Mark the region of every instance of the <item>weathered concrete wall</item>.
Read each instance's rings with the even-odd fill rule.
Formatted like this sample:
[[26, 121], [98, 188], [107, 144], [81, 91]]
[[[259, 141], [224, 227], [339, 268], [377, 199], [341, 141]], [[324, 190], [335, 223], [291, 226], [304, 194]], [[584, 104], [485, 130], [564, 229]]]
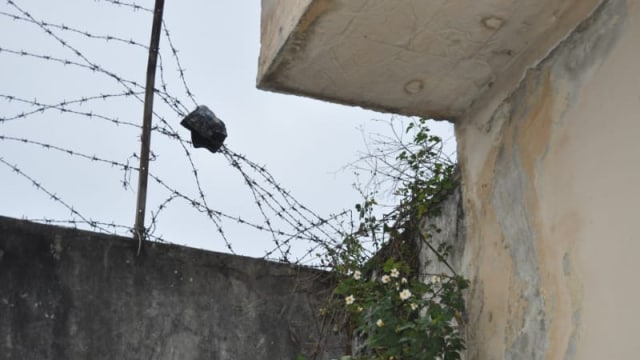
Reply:
[[287, 40], [288, 36], [300, 21], [304, 13], [308, 10], [311, 0], [299, 0], [295, 1], [285, 0], [261, 0], [261, 43], [260, 56], [258, 70], [258, 78], [262, 78], [268, 66], [278, 54], [278, 52]]
[[[0, 358], [5, 359], [234, 359], [295, 359], [299, 353], [305, 353], [310, 360], [320, 335], [316, 315], [327, 294], [327, 284], [323, 281], [324, 273], [265, 261], [192, 249], [173, 245], [155, 244], [136, 258], [132, 240], [81, 231], [0, 218]], [[317, 359], [331, 358], [331, 352], [341, 353], [342, 349], [334, 340]]]
[[[429, 234], [431, 236], [429, 240], [436, 250], [440, 244], [444, 243], [451, 246], [451, 250], [447, 259], [448, 264], [457, 272], [463, 267], [462, 262], [464, 254], [466, 241], [466, 231], [462, 198], [461, 188], [457, 185], [452, 192], [443, 203], [440, 216], [434, 218], [426, 219], [423, 226], [425, 234]], [[443, 263], [437, 260], [437, 255], [427, 246], [419, 242], [419, 257], [424, 281], [430, 281], [432, 275], [443, 274], [451, 275], [450, 269]]]
[[378, 0], [262, 0], [261, 53], [258, 72], [258, 86], [262, 89], [289, 93], [382, 111], [432, 118], [456, 120], [479, 98], [496, 89], [513, 88], [532, 58], [540, 59], [602, 0], [484, 0], [462, 1], [436, 0], [406, 0], [400, 1]]
[[539, 64], [527, 72], [519, 87], [506, 98], [492, 100], [500, 105], [477, 110], [455, 124], [463, 179], [463, 192], [467, 239], [462, 264], [465, 273], [472, 281], [469, 303], [469, 359], [635, 359], [640, 353], [640, 310], [640, 288], [637, 275], [640, 271], [640, 238], [636, 229], [640, 202], [640, 140], [640, 0], [607, 0]]

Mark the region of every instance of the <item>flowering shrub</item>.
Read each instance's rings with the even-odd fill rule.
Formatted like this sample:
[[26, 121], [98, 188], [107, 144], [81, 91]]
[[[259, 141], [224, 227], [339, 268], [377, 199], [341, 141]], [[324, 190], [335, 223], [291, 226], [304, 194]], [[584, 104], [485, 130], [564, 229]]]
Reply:
[[[345, 330], [352, 341], [350, 359], [419, 360], [459, 360], [464, 343], [461, 331], [464, 308], [463, 292], [469, 282], [459, 276], [447, 261], [450, 246], [446, 243], [435, 246], [430, 243], [431, 235], [428, 231], [440, 231], [432, 227], [424, 227], [424, 219], [440, 215], [441, 203], [446, 199], [454, 185], [454, 164], [443, 160], [440, 138], [430, 135], [424, 119], [409, 123], [406, 131], [413, 134], [412, 143], [398, 146], [394, 163], [382, 171], [392, 178], [396, 186], [392, 192], [401, 197], [399, 205], [381, 220], [375, 217], [372, 210], [376, 203], [375, 199], [367, 197], [363, 203], [355, 206], [361, 222], [354, 232], [346, 235], [341, 247], [328, 252], [331, 258], [327, 261], [339, 277], [333, 299], [323, 313], [331, 312], [336, 330]], [[445, 274], [423, 274], [417, 253], [422, 246], [426, 246], [434, 256], [434, 260], [443, 263], [450, 270]], [[364, 242], [376, 244], [376, 254], [372, 257], [366, 255]], [[384, 149], [380, 153], [387, 157], [394, 152]], [[382, 163], [391, 164], [386, 157]]]
[[466, 286], [466, 281], [456, 276], [433, 275], [427, 283], [418, 280], [405, 263], [389, 260], [382, 267], [382, 275], [374, 275], [370, 278], [364, 278], [360, 270], [354, 271], [351, 276], [345, 276], [335, 289], [336, 299], [343, 298], [343, 305], [358, 342], [356, 349], [357, 358], [370, 359], [460, 359], [460, 352], [464, 347], [458, 323], [463, 309], [462, 291]]

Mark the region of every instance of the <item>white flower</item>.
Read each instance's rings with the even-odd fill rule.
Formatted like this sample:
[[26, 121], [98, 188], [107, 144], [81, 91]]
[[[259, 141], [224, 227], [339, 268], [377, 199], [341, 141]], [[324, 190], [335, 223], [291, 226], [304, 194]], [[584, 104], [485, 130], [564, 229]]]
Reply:
[[363, 307], [361, 306], [357, 306], [356, 311], [357, 312], [361, 312], [363, 309]]
[[399, 296], [402, 301], [406, 300], [412, 296], [411, 292], [407, 289], [404, 289], [404, 290], [400, 292]]
[[348, 305], [350, 305], [354, 303], [355, 299], [356, 298], [352, 295], [350, 295], [345, 298], [345, 303]]
[[434, 284], [439, 284], [441, 281], [441, 277], [436, 275], [433, 275], [431, 278], [431, 282]]
[[416, 310], [418, 307], [418, 305], [414, 303], [413, 304], [412, 302], [410, 306], [412, 310]]
[[353, 278], [356, 280], [360, 280], [362, 275], [360, 271], [358, 270], [356, 270], [353, 275]]
[[400, 273], [396, 268], [392, 268], [394, 269], [391, 269], [390, 273], [391, 277], [395, 278], [399, 277]]
[[383, 275], [381, 279], [382, 283], [386, 284], [390, 282], [391, 278], [387, 275]]
[[384, 325], [384, 323], [382, 319], [378, 319], [376, 322], [376, 325], [379, 327], [383, 327]]
[[408, 282], [408, 280], [407, 279], [403, 277], [401, 280], [402, 285], [403, 284], [407, 284]]

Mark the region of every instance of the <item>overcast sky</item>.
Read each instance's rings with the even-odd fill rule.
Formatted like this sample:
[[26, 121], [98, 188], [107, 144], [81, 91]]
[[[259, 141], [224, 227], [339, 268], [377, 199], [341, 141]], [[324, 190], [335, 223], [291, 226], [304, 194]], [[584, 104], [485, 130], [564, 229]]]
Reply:
[[[256, 1], [168, 1], [164, 17], [183, 66], [187, 83], [198, 103], [209, 106], [226, 124], [229, 135], [226, 144], [230, 149], [266, 167], [282, 186], [307, 207], [324, 216], [352, 207], [360, 198], [352, 186], [355, 179], [351, 170], [340, 170], [364, 149], [361, 127], [368, 132], [385, 132], [388, 126], [372, 120], [389, 120], [391, 115], [294, 96], [259, 91], [255, 87], [260, 39], [260, 3]], [[48, 28], [86, 58], [81, 58], [33, 23], [11, 19], [7, 14], [25, 15], [4, 1], [0, 6], [0, 34], [0, 94], [51, 104], [102, 94], [121, 93], [126, 88], [109, 76], [76, 66], [12, 53], [8, 50], [51, 56], [81, 63], [91, 62], [119, 76], [144, 84], [147, 56], [145, 48], [99, 39], [90, 39], [73, 31]], [[136, 176], [106, 165], [16, 141], [0, 140], [0, 158], [17, 167], [88, 218], [130, 226], [134, 223]], [[138, 130], [96, 118], [50, 110], [22, 118], [13, 119], [18, 114], [38, 108], [32, 105], [8, 100], [0, 97], [0, 118], [11, 119], [0, 123], [0, 135], [28, 139], [135, 166], [138, 161], [130, 156], [139, 152]], [[53, 24], [61, 24], [97, 35], [108, 35], [148, 45], [152, 14], [103, 1], [72, 0], [39, 2], [15, 0], [15, 4], [37, 19]], [[241, 177], [220, 154], [197, 150], [192, 153], [211, 207], [245, 218], [255, 216], [256, 207]], [[31, 218], [72, 219], [70, 211], [33, 186], [29, 180], [0, 162], [0, 215]], [[209, 220], [190, 207], [175, 201], [159, 218], [155, 234], [175, 243], [225, 252], [224, 243]], [[198, 195], [183, 149], [176, 142], [154, 133], [151, 147], [157, 156], [150, 169], [182, 192]], [[131, 97], [86, 102], [69, 107], [78, 112], [91, 112], [110, 118], [140, 124], [142, 119], [142, 104]], [[247, 256], [263, 256], [273, 245], [269, 234], [225, 223], [225, 230], [236, 252]], [[160, 44], [168, 91], [192, 110], [195, 106], [185, 94], [164, 36]], [[157, 110], [185, 139], [189, 133], [178, 125], [181, 119], [156, 97]], [[156, 206], [167, 196], [150, 181], [149, 208]], [[438, 122], [435, 131], [447, 140], [452, 138], [452, 125]], [[138, 4], [151, 8], [154, 1], [145, 1]], [[451, 140], [447, 151], [453, 151], [456, 144]], [[131, 181], [132, 185], [124, 189], [122, 181]]]

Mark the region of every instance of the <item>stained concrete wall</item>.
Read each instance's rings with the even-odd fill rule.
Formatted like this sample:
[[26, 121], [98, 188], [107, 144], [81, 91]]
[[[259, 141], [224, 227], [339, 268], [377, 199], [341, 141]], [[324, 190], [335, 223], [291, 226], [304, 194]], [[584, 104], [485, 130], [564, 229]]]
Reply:
[[602, 2], [601, 6], [538, 64], [534, 64], [511, 95], [474, 105], [474, 110], [455, 125], [463, 180], [463, 193], [467, 238], [461, 266], [472, 282], [469, 298], [468, 359], [636, 359], [640, 353], [640, 310], [640, 288], [637, 276], [640, 271], [640, 238], [636, 227], [640, 212], [640, 77], [640, 0], [611, 0]]
[[475, 0], [471, 1], [425, 0], [390, 1], [386, 0], [262, 0], [261, 52], [258, 73], [258, 88], [289, 93], [382, 111], [414, 116], [453, 120], [458, 118], [479, 98], [490, 90], [512, 85], [509, 77], [530, 65], [529, 59], [545, 55], [550, 46], [558, 41], [592, 10], [601, 0]]
[[[208, 359], [294, 359], [302, 352], [312, 359], [322, 335], [316, 318], [317, 310], [326, 299], [328, 288], [322, 272], [254, 259], [193, 249], [172, 245], [155, 244], [136, 258], [132, 240], [75, 230], [37, 224], [0, 217], [0, 359]], [[328, 339], [317, 359], [327, 359], [342, 352], [342, 343], [336, 339]]]
[[[446, 244], [451, 246], [447, 259], [447, 263], [457, 272], [463, 267], [462, 264], [466, 243], [466, 230], [461, 188], [457, 185], [441, 205], [440, 216], [425, 219], [423, 226], [423, 233], [428, 234], [431, 245], [436, 249], [442, 244]], [[418, 239], [419, 259], [424, 282], [431, 281], [432, 276], [440, 274], [453, 275], [448, 266], [439, 260], [436, 253]]]

